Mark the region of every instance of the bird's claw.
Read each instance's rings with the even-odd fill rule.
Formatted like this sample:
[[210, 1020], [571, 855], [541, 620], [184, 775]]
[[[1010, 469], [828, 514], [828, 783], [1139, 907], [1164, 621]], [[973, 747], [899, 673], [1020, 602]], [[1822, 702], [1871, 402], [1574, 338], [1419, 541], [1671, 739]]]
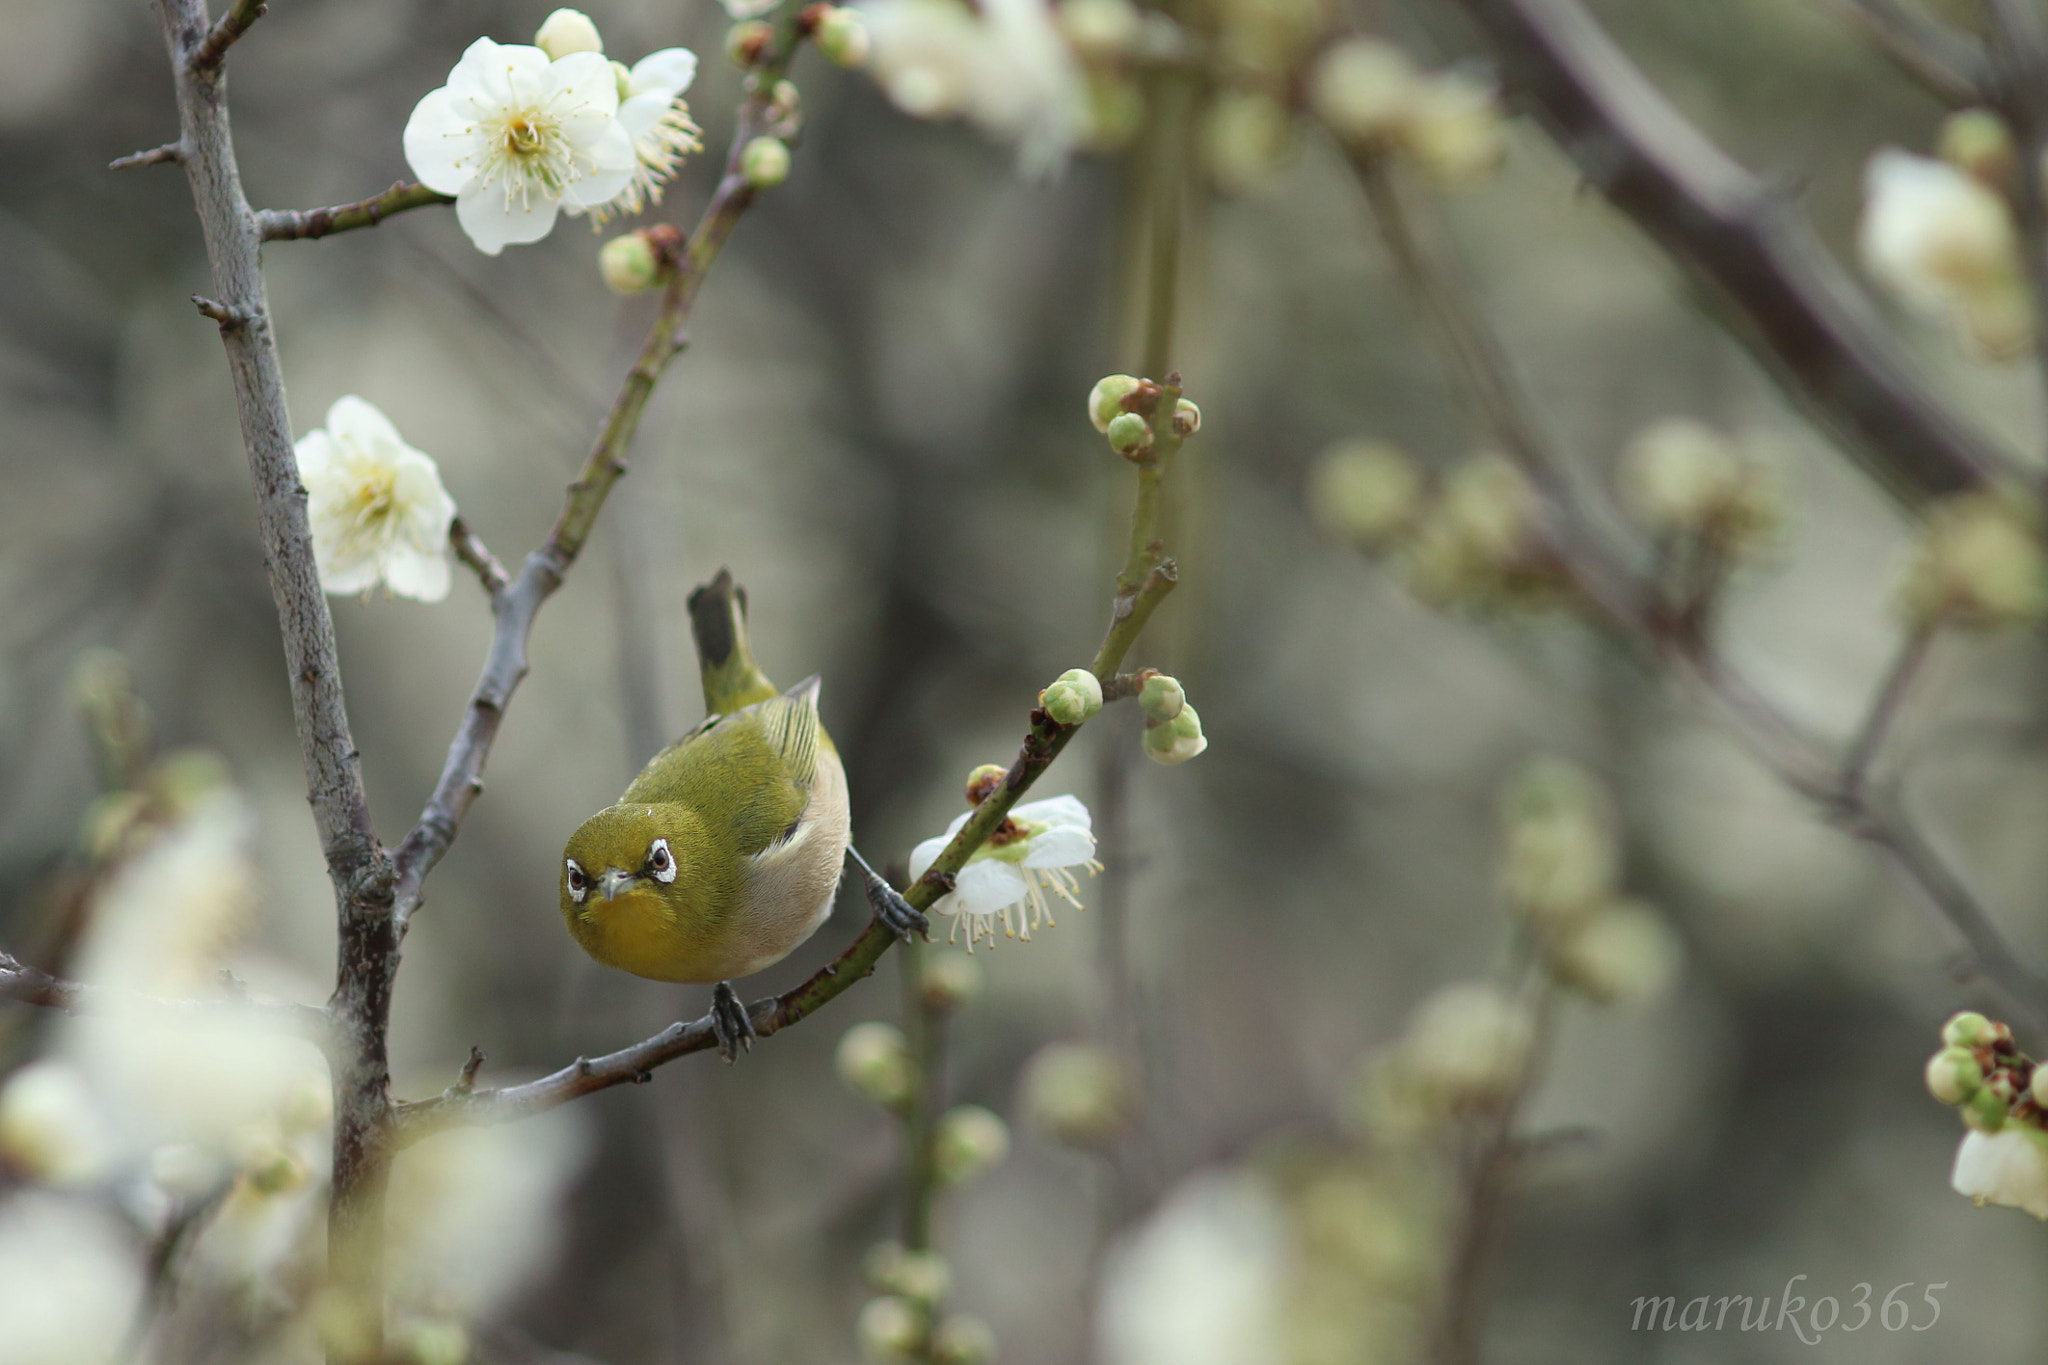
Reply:
[[913, 937], [928, 938], [930, 925], [928, 917], [914, 907], [890, 885], [878, 879], [867, 886], [867, 898], [876, 917], [900, 940], [908, 943]]
[[727, 982], [720, 982], [714, 988], [710, 1016], [719, 1054], [729, 1065], [735, 1061], [740, 1050], [751, 1050], [751, 1043], [757, 1035], [747, 1009]]

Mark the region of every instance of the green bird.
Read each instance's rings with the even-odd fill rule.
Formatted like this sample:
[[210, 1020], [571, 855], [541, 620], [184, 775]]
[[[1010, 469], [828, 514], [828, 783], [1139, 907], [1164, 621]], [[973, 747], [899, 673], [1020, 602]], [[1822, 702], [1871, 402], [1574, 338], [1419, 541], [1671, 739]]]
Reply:
[[559, 885], [561, 910], [571, 935], [596, 961], [646, 978], [683, 983], [717, 983], [712, 1019], [727, 1060], [753, 1037], [752, 1022], [727, 983], [779, 963], [829, 919], [843, 866], [850, 862], [861, 874], [871, 907], [899, 937], [926, 931], [926, 920], [868, 867], [851, 846], [848, 787], [840, 756], [820, 721], [816, 675], [780, 694], [755, 663], [746, 632], [744, 594], [724, 570], [688, 598], [709, 716], [651, 759], [616, 802], [584, 821], [566, 842]]

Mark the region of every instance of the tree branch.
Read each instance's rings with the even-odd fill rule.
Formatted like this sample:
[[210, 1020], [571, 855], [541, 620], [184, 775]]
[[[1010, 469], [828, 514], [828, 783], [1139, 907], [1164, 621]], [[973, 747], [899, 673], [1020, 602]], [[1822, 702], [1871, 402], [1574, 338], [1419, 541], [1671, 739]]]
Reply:
[[116, 171], [139, 168], [169, 162], [181, 163], [185, 154], [182, 142], [174, 141], [155, 148], [130, 154], [111, 161], [108, 166], [109, 171]]
[[451, 522], [449, 530], [450, 547], [457, 559], [475, 573], [488, 596], [495, 601], [509, 585], [509, 576], [493, 554], [459, 514]]
[[1972, 37], [1898, 0], [1820, 0], [1821, 4], [1858, 26], [1901, 70], [1943, 101], [1959, 107], [1982, 103], [1991, 70], [1982, 46]]
[[[192, 52], [187, 60], [187, 69], [196, 76], [209, 77], [221, 63], [227, 51], [267, 10], [266, 0], [234, 0], [229, 8], [213, 26], [197, 49]], [[203, 6], [198, 11], [199, 20], [204, 23], [205, 13]]]
[[381, 194], [349, 204], [303, 210], [263, 210], [256, 215], [262, 241], [315, 239], [350, 230], [375, 227], [386, 218], [416, 208], [454, 203], [454, 198], [417, 183], [398, 182]]
[[1495, 49], [1511, 92], [1533, 109], [1588, 180], [1663, 247], [1719, 305], [1724, 323], [1893, 495], [1910, 502], [1981, 486], [2005, 463], [1996, 447], [1962, 420], [1924, 379], [1882, 325], [1868, 299], [1817, 241], [1785, 201], [1712, 144], [1649, 84], [1578, 0], [1458, 0]]
[[317, 1007], [243, 997], [209, 1000], [120, 995], [108, 989], [62, 978], [23, 963], [0, 950], [0, 999], [53, 1009], [72, 1015], [97, 1015], [138, 1010], [169, 1019], [241, 1019], [325, 1045], [331, 1040], [333, 1030], [325, 1012]]

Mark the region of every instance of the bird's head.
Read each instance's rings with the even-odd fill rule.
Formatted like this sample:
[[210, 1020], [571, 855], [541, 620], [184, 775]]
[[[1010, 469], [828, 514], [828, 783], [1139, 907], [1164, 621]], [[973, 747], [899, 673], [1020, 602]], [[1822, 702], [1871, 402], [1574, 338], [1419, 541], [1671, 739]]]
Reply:
[[588, 819], [571, 835], [564, 852], [559, 881], [561, 909], [572, 926], [610, 919], [615, 912], [659, 908], [665, 918], [686, 906], [701, 880], [696, 864], [702, 841], [695, 837], [697, 822], [689, 810], [670, 804], [631, 803], [611, 806]]

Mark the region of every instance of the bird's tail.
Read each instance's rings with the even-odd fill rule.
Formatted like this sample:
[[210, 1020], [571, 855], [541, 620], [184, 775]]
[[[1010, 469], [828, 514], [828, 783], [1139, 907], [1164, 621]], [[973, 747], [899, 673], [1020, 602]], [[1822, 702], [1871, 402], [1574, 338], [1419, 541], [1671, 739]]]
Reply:
[[774, 685], [760, 670], [752, 653], [746, 626], [746, 598], [744, 589], [735, 584], [728, 569], [721, 568], [712, 580], [694, 590], [687, 599], [707, 710], [717, 714], [732, 714], [745, 706], [780, 695]]

